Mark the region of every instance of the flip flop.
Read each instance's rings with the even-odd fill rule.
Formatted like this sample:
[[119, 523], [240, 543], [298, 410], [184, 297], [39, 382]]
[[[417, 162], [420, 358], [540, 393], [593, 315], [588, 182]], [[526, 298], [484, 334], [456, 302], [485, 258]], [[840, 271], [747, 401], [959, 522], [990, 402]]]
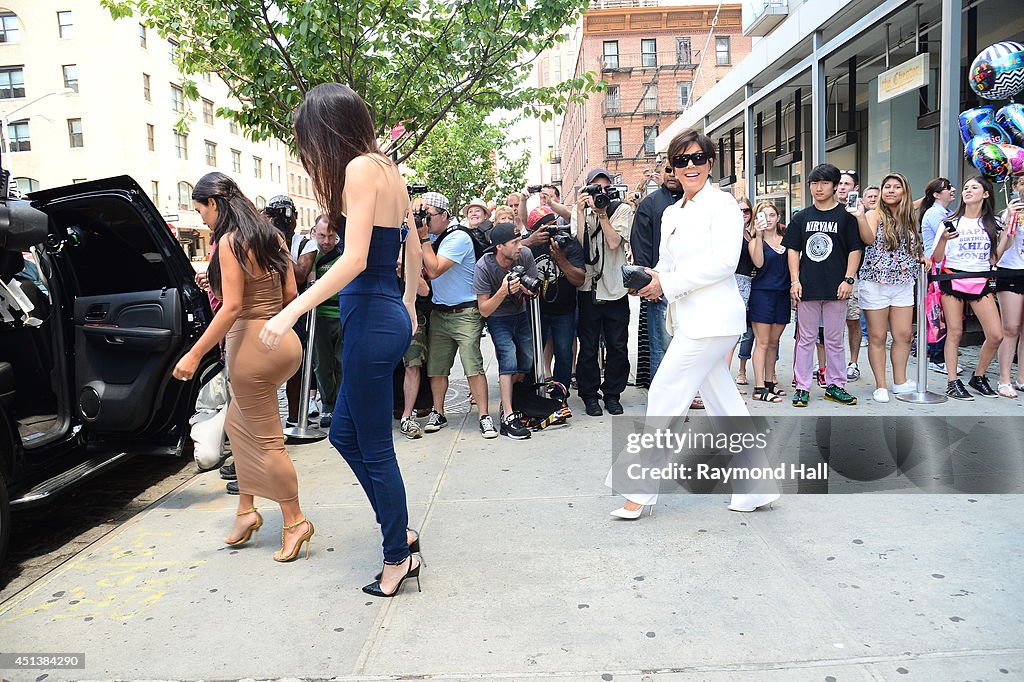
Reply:
[[[735, 382], [738, 385], [742, 385], [744, 386], [749, 385], [746, 375], [738, 375]], [[742, 376], [742, 380], [739, 379]]]

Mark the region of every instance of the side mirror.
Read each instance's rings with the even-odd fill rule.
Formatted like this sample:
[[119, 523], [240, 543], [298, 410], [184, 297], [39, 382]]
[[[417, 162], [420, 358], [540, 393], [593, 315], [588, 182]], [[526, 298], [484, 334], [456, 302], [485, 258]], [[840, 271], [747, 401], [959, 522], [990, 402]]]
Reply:
[[43, 243], [47, 236], [49, 220], [46, 214], [32, 207], [28, 201], [9, 199], [5, 201], [0, 200], [0, 249], [15, 251], [27, 251], [31, 246]]

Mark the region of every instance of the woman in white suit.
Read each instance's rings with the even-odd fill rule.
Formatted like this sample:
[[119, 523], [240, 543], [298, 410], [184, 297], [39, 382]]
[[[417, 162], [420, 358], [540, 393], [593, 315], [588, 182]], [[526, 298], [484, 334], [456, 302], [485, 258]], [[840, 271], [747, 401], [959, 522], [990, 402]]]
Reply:
[[[703, 398], [707, 416], [749, 416], [746, 405], [738, 391], [725, 360], [746, 326], [745, 307], [735, 281], [736, 255], [743, 246], [743, 218], [734, 196], [712, 186], [709, 178], [715, 158], [715, 147], [709, 137], [689, 128], [679, 133], [669, 145], [668, 158], [684, 191], [683, 199], [665, 209], [662, 220], [660, 259], [655, 268], [646, 270], [654, 279], [638, 292], [642, 299], [655, 301], [664, 296], [669, 302], [666, 324], [673, 338], [648, 393], [647, 424], [685, 415], [698, 390]], [[657, 494], [627, 494], [625, 505], [611, 514], [619, 519], [638, 519], [645, 506], [656, 504]], [[750, 512], [775, 500], [779, 495], [734, 495], [729, 509]]]

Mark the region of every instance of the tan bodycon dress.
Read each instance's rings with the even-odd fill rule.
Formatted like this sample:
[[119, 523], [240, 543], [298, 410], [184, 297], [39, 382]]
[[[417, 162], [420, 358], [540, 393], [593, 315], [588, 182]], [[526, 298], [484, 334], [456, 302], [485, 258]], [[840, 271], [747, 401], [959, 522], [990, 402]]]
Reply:
[[227, 364], [232, 396], [226, 417], [225, 428], [230, 442], [236, 468], [240, 493], [282, 502], [298, 498], [298, 485], [294, 466], [285, 447], [278, 401], [278, 389], [301, 365], [302, 351], [298, 336], [291, 330], [283, 337], [277, 350], [269, 351], [260, 340], [259, 335], [266, 321], [283, 309], [281, 277], [272, 271], [259, 277], [245, 274], [242, 312], [227, 334]]

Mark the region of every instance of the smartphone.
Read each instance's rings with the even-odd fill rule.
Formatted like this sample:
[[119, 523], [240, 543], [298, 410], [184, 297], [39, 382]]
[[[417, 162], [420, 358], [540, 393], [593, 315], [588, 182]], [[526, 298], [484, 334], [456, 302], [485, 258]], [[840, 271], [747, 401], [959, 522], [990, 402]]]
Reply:
[[860, 197], [859, 192], [855, 190], [851, 190], [847, 195], [846, 206], [847, 210], [852, 212], [856, 210], [857, 204]]
[[766, 225], [767, 223], [766, 213], [763, 211], [759, 212], [758, 211], [757, 218], [758, 222], [762, 222], [763, 221]]
[[956, 234], [956, 228], [955, 223], [951, 220], [943, 220], [943, 224], [948, 234]]
[[1020, 201], [1021, 199], [1021, 193], [1019, 190], [1015, 190], [1010, 194], [1011, 201]]

